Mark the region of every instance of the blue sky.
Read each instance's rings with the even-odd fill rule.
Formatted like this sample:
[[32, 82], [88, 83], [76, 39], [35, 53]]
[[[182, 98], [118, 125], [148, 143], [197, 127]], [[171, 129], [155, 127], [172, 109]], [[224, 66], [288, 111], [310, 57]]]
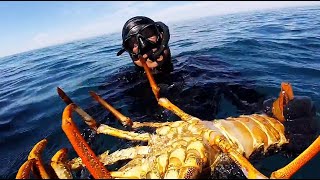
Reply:
[[320, 6], [320, 2], [314, 1], [234, 1], [172, 1], [110, 1], [39, 1], [18, 1], [14, 2], [6, 1], [0, 1], [0, 38], [1, 40], [0, 57], [48, 46], [106, 34], [116, 32], [120, 32], [123, 25], [129, 18], [138, 15], [142, 15], [147, 16], [157, 21], [161, 21], [165, 23], [170, 23], [202, 17], [216, 15], [256, 10], [273, 9], [278, 8], [311, 5], [315, 5]]

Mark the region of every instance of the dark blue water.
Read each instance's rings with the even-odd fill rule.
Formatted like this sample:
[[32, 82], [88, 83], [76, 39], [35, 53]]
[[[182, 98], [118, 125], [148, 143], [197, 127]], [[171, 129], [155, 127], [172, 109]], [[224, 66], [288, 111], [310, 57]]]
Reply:
[[[294, 94], [308, 96], [313, 99], [319, 116], [320, 112], [320, 7], [306, 7], [282, 10], [237, 14], [215, 17], [209, 17], [169, 25], [171, 33], [170, 43], [175, 71], [166, 77], [155, 77], [164, 94], [182, 109], [191, 114], [204, 119], [224, 118], [259, 111], [261, 102], [268, 98], [278, 96], [281, 82], [286, 81], [292, 83]], [[35, 143], [44, 138], [49, 140], [43, 157], [46, 162], [62, 147], [70, 148], [69, 158], [74, 158], [75, 154], [61, 128], [61, 116], [65, 105], [58, 96], [55, 88], [60, 87], [79, 105], [100, 122], [116, 127], [121, 127], [114, 117], [90, 97], [89, 90], [95, 91], [124, 114], [136, 121], [155, 121], [160, 122], [178, 119], [171, 113], [164, 110], [157, 105], [145, 76], [134, 71], [129, 55], [115, 56], [121, 45], [121, 32], [117, 33], [22, 53], [0, 59], [0, 145], [1, 149], [0, 160], [0, 177], [5, 178], [13, 178]], [[82, 130], [85, 137], [96, 152], [101, 153], [107, 150], [113, 151], [135, 144], [124, 140], [106, 136], [93, 136], [84, 123], [78, 118], [76, 122]], [[270, 157], [254, 165], [266, 175], [290, 162], [292, 158]], [[319, 154], [292, 178], [320, 178], [319, 167], [320, 159]]]

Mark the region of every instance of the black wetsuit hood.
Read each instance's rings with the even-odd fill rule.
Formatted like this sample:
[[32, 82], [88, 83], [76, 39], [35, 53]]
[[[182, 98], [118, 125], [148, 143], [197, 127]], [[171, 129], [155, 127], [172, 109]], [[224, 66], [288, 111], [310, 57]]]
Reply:
[[168, 28], [164, 23], [160, 22], [155, 22], [151, 19], [147, 17], [143, 16], [137, 16], [128, 20], [124, 25], [122, 31], [122, 38], [123, 42], [122, 47], [123, 47], [117, 54], [117, 56], [121, 55], [126, 50], [124, 46], [124, 41], [130, 36], [134, 34], [138, 33], [138, 31], [148, 25], [152, 24], [156, 25], [157, 28], [160, 28], [163, 33], [163, 36], [161, 40], [160, 46], [157, 51], [154, 52], [148, 55], [152, 59], [156, 59], [163, 51], [168, 44], [170, 37], [169, 29]]

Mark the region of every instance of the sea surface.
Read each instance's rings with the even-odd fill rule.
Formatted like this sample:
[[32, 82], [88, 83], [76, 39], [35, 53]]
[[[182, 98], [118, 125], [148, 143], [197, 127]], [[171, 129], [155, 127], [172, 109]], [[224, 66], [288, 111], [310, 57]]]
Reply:
[[[265, 100], [279, 95], [281, 82], [291, 82], [295, 96], [308, 96], [313, 100], [317, 110], [317, 127], [320, 129], [320, 6], [315, 6], [224, 15], [168, 24], [171, 32], [170, 46], [173, 58], [174, 72], [168, 75], [155, 77], [163, 94], [179, 107], [190, 114], [208, 120], [257, 112], [261, 112], [261, 103]], [[45, 137], [49, 141], [43, 154], [44, 161], [48, 162], [55, 152], [64, 146], [69, 149], [68, 159], [74, 158], [76, 155], [61, 128], [61, 118], [65, 105], [56, 92], [57, 87], [62, 88], [71, 99], [99, 122], [118, 128], [122, 128], [119, 122], [107, 111], [91, 98], [89, 91], [94, 91], [127, 116], [136, 121], [144, 122], [148, 121], [157, 122], [174, 121], [178, 118], [170, 112], [158, 106], [150, 88], [145, 75], [135, 71], [134, 66], [127, 53], [120, 56], [115, 55], [121, 47], [121, 32], [44, 48], [0, 58], [0, 178], [14, 178], [20, 166], [26, 161], [28, 154], [34, 145]], [[98, 155], [107, 150], [111, 151], [136, 145], [138, 143], [103, 135], [96, 135], [75, 115], [76, 122], [88, 143]], [[271, 172], [288, 164], [294, 158], [280, 155], [275, 155], [255, 163], [256, 167], [268, 177]], [[293, 176], [293, 178], [320, 178], [320, 156], [319, 154]], [[84, 170], [80, 176], [84, 178], [89, 177]]]

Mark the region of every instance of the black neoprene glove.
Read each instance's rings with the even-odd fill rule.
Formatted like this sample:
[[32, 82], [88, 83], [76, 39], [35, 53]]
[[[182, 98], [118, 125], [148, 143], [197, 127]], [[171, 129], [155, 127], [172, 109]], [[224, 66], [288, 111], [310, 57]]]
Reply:
[[[311, 144], [315, 139], [315, 138], [319, 136], [316, 121], [316, 108], [313, 102], [310, 97], [304, 96], [294, 96], [294, 98], [288, 101], [286, 105], [284, 105], [283, 110], [283, 114], [284, 120], [283, 124], [285, 128], [285, 136], [289, 139], [289, 143], [286, 147], [287, 155], [291, 154], [292, 155], [299, 154]], [[277, 98], [272, 98], [267, 100], [263, 104], [263, 109], [266, 114], [271, 117], [275, 117], [272, 111], [273, 104]]]

